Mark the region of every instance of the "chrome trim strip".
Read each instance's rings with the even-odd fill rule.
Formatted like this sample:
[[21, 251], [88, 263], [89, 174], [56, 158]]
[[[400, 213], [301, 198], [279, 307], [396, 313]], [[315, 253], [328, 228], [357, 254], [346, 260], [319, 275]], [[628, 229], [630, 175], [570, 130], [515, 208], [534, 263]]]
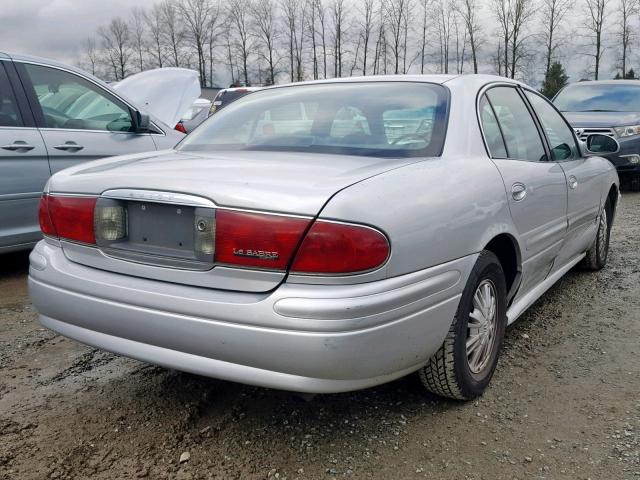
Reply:
[[221, 210], [241, 212], [248, 213], [253, 213], [263, 215], [278, 216], [290, 218], [309, 219], [314, 219], [315, 217], [311, 215], [303, 215], [268, 211], [252, 209], [248, 209], [232, 207], [222, 206], [216, 206], [216, 209]]
[[67, 197], [76, 197], [91, 198], [98, 197], [99, 195], [87, 193], [65, 192], [55, 192], [47, 191], [47, 195], [48, 194], [52, 196]]
[[26, 192], [24, 193], [4, 194], [0, 195], [0, 201], [5, 201], [25, 199], [38, 198], [42, 196], [42, 192]]
[[125, 200], [132, 200], [148, 202], [181, 205], [211, 208], [216, 208], [216, 204], [211, 200], [201, 197], [193, 195], [171, 192], [150, 190], [138, 189], [114, 189], [103, 192], [100, 196], [106, 198]]

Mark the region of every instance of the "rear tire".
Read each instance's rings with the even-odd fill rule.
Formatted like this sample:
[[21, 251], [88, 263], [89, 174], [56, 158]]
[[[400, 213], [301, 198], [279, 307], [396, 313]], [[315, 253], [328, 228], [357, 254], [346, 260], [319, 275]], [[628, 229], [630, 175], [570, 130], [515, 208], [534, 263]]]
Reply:
[[610, 220], [612, 217], [611, 205], [608, 199], [598, 219], [598, 228], [595, 239], [593, 244], [587, 252], [581, 265], [588, 270], [597, 271], [603, 268], [607, 264], [610, 236]]
[[495, 370], [506, 327], [506, 285], [504, 272], [498, 259], [492, 252], [484, 250], [480, 255], [472, 270], [462, 295], [454, 320], [442, 346], [418, 373], [421, 383], [431, 392], [444, 397], [462, 400], [468, 400], [480, 396], [488, 385]]

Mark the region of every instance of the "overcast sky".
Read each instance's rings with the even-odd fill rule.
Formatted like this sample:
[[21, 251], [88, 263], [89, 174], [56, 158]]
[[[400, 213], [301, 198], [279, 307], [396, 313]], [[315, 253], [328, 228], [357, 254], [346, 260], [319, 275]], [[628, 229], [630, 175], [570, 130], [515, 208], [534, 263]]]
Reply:
[[[0, 0], [0, 51], [24, 53], [51, 58], [68, 63], [76, 63], [82, 49], [82, 43], [90, 36], [95, 36], [98, 26], [107, 24], [115, 15], [128, 18], [132, 7], [137, 5], [147, 7], [154, 2], [150, 0]], [[584, 56], [575, 54], [580, 49], [577, 45], [569, 44], [561, 57], [571, 81], [576, 81], [585, 76], [585, 71], [589, 60]], [[580, 24], [583, 14], [583, 0], [576, 0], [575, 15], [570, 14], [565, 27], [572, 42], [576, 42], [575, 30]], [[606, 49], [603, 60], [602, 78], [612, 77], [615, 52], [610, 49]], [[486, 58], [494, 48], [484, 45], [480, 52], [480, 56], [485, 56], [482, 67], [483, 72], [492, 68]], [[615, 0], [611, 0], [610, 15], [606, 30], [614, 29], [614, 11]], [[495, 20], [491, 19], [488, 23], [492, 27], [483, 33], [488, 40], [493, 37], [495, 25]], [[489, 19], [488, 0], [481, 0], [482, 8], [481, 15]], [[635, 66], [636, 57], [631, 53], [631, 66]], [[536, 75], [537, 84], [542, 80], [541, 75]], [[349, 0], [350, 5], [359, 0]], [[631, 51], [636, 51], [633, 45]]]
[[[126, 16], [135, 3], [130, 0], [0, 0], [0, 51], [23, 53], [46, 57], [70, 63], [75, 61], [86, 38], [95, 34], [98, 27], [108, 22], [112, 17], [120, 15]], [[141, 5], [153, 2], [140, 0]]]

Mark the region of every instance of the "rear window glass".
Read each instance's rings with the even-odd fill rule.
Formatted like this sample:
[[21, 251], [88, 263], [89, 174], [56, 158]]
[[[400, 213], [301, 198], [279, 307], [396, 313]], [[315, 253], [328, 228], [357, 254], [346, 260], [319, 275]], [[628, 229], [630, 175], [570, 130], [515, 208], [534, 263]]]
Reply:
[[357, 83], [353, 82], [281, 87], [259, 91], [237, 101], [211, 118], [195, 132], [184, 139], [177, 148], [181, 150], [194, 151], [246, 150], [299, 151], [390, 157], [399, 156], [436, 156], [440, 154], [444, 141], [447, 120], [448, 98], [447, 90], [441, 85], [422, 83], [396, 82], [377, 82]]

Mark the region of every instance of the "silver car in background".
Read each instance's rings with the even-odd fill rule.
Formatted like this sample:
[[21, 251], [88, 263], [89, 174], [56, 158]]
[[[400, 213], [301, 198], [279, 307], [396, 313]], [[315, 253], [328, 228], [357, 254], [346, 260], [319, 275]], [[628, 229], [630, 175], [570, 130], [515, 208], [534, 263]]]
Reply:
[[41, 201], [40, 220], [45, 237], [31, 253], [30, 294], [45, 326], [78, 341], [148, 362], [222, 379], [301, 392], [338, 392], [370, 387], [417, 371], [427, 390], [460, 400], [474, 398], [485, 390], [495, 369], [505, 329], [569, 269], [581, 262], [588, 269], [601, 269], [607, 261], [609, 234], [618, 200], [618, 177], [612, 165], [595, 154], [616, 152], [616, 139], [595, 135], [580, 145], [569, 125], [548, 101], [526, 86], [502, 77], [481, 76], [398, 76], [352, 78], [268, 88], [238, 100], [215, 115], [171, 151], [107, 159], [73, 167], [53, 176]]
[[[136, 77], [125, 80], [119, 90], [76, 68], [52, 61], [32, 56], [0, 53], [0, 253], [31, 248], [41, 237], [37, 217], [38, 203], [45, 184], [51, 174], [78, 163], [110, 156], [171, 148], [184, 136], [168, 125], [176, 125], [172, 113], [181, 110], [180, 102], [188, 102], [184, 109], [200, 94], [190, 91], [191, 77], [197, 82], [197, 73], [182, 69], [146, 72], [137, 83], [144, 83], [144, 95], [153, 90], [161, 97], [162, 109], [157, 115], [153, 113], [158, 101], [143, 103], [127, 93], [136, 87]], [[181, 95], [167, 93], [167, 84], [186, 92]]]

